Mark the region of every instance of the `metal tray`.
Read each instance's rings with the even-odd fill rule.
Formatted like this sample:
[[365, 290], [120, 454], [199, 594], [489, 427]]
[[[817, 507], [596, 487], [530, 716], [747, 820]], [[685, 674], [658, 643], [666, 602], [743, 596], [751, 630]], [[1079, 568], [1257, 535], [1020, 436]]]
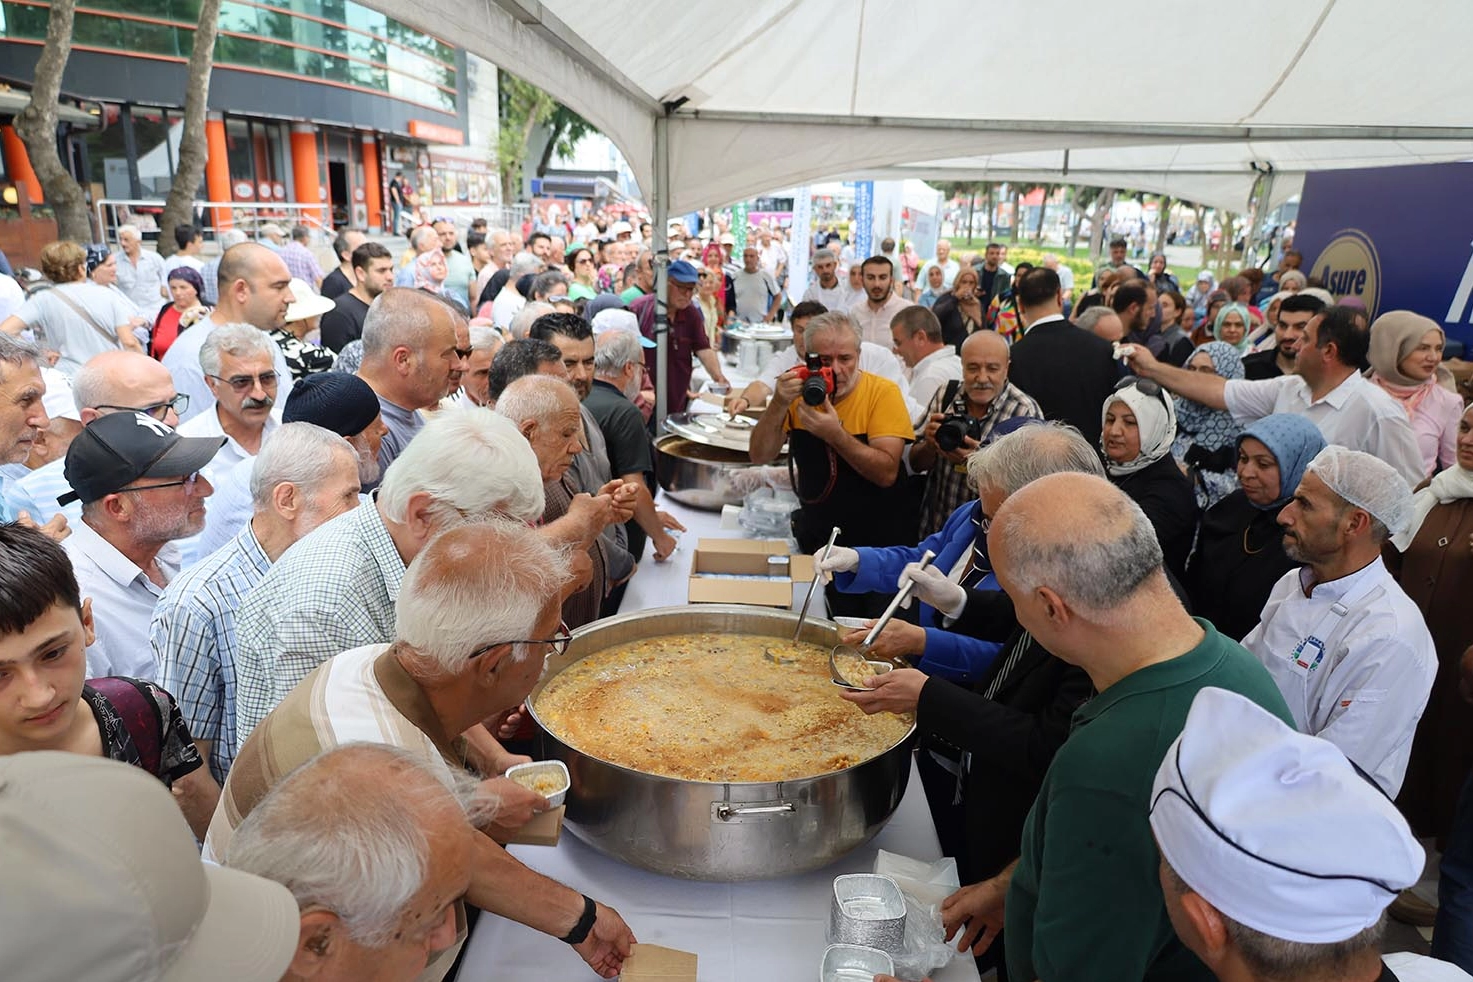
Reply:
[[895, 975], [894, 961], [886, 951], [860, 945], [836, 944], [827, 946], [820, 967], [820, 982], [870, 982], [876, 974]]
[[829, 938], [830, 944], [847, 944], [874, 947], [892, 954], [903, 950], [906, 909], [904, 897], [897, 883], [890, 877], [877, 874], [846, 874], [834, 879], [830, 919]]
[[556, 808], [563, 804], [571, 784], [571, 778], [566, 764], [557, 760], [545, 760], [519, 764], [507, 769], [503, 776], [516, 781], [518, 776], [532, 775], [550, 773], [556, 776], [559, 790], [545, 795], [550, 808]]

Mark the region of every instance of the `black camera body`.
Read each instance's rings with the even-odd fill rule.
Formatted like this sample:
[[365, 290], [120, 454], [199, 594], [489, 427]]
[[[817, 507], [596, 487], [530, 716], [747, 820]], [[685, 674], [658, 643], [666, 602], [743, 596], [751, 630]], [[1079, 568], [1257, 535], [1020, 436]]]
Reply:
[[836, 389], [833, 368], [823, 366], [820, 356], [810, 353], [806, 358], [806, 364], [794, 370], [802, 380], [801, 397], [804, 403], [813, 407], [821, 406]]
[[980, 440], [983, 420], [965, 414], [948, 414], [938, 425], [934, 438], [936, 443], [943, 451], [952, 452], [961, 448], [965, 439], [969, 437], [975, 441]]

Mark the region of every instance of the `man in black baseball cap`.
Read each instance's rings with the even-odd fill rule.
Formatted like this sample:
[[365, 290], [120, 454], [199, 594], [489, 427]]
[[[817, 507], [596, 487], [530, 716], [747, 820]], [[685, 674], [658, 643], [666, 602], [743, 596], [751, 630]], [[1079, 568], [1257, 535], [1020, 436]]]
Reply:
[[198, 534], [205, 524], [205, 499], [214, 489], [198, 471], [211, 461], [224, 442], [224, 436], [181, 438], [171, 426], [144, 413], [122, 411], [99, 417], [88, 424], [67, 449], [63, 473], [71, 490], [58, 497], [58, 503], [82, 502], [82, 520], [63, 544], [73, 565], [82, 596], [91, 600], [97, 638], [86, 648], [88, 677], [123, 675], [158, 682], [159, 668], [149, 646], [148, 626], [155, 601], [180, 568], [182, 556], [174, 541]]

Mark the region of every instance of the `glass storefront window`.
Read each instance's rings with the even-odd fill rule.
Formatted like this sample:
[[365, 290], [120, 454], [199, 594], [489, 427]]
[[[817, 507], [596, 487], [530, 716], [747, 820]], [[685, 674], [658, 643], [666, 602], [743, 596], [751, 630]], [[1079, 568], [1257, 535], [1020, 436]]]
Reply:
[[134, 106], [131, 111], [138, 154], [139, 178], [144, 197], [163, 196], [171, 188], [178, 147], [182, 134], [182, 118], [166, 110]]

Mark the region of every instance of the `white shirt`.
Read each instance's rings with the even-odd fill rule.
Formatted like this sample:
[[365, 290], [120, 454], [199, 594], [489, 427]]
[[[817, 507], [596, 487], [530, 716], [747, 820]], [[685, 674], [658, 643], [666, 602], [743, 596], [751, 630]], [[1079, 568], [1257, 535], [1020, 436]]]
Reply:
[[780, 266], [786, 265], [788, 257], [786, 248], [779, 242], [774, 240], [767, 245], [759, 247], [759, 260], [761, 267], [771, 275], [776, 278]]
[[[918, 404], [911, 396], [909, 383], [905, 376], [903, 366], [891, 349], [863, 341], [857, 365], [861, 371], [874, 374], [894, 382], [899, 388], [908, 412], [914, 419], [918, 412], [924, 413], [925, 403]], [[766, 386], [770, 392], [775, 390], [777, 377], [800, 364], [795, 347], [790, 346], [782, 351], [774, 354], [763, 371], [756, 380]]]
[[1060, 284], [1066, 295], [1066, 296], [1072, 293], [1074, 282], [1074, 274], [1072, 268], [1061, 262], [1056, 270], [1060, 280]]
[[[216, 404], [211, 411], [195, 415], [176, 428], [179, 435], [187, 437], [225, 437], [225, 442], [211, 461], [202, 468], [201, 472], [212, 485], [234, 466], [243, 461], [253, 460], [256, 455], [249, 452], [223, 429], [219, 419], [219, 408]], [[273, 412], [268, 415], [263, 430], [261, 442], [262, 447], [280, 425]]]
[[1308, 384], [1296, 374], [1261, 380], [1231, 380], [1226, 383], [1224, 397], [1227, 409], [1240, 425], [1274, 413], [1293, 413], [1303, 415], [1316, 424], [1327, 442], [1372, 454], [1394, 467], [1414, 489], [1426, 476], [1423, 459], [1405, 409], [1381, 389], [1357, 373], [1353, 373], [1338, 386], [1319, 400], [1312, 400]]
[[837, 278], [834, 288], [822, 288], [816, 276], [810, 282], [800, 300], [806, 302], [810, 301], [821, 303], [829, 310], [847, 310], [857, 302], [865, 298], [861, 295], [856, 295], [850, 288], [845, 278]]
[[871, 310], [867, 296], [863, 296], [847, 310], [859, 325], [862, 339], [889, 349], [893, 346], [893, 338], [890, 328], [891, 322], [897, 312], [914, 304], [893, 292], [878, 311]]
[[930, 266], [938, 265], [942, 268], [944, 276], [944, 286], [949, 289], [952, 285], [960, 270], [960, 266], [957, 260], [948, 258], [946, 262], [942, 263], [933, 258], [925, 261], [917, 273], [917, 283], [926, 283], [926, 271]]
[[1473, 977], [1452, 963], [1409, 952], [1385, 953], [1382, 958], [1383, 963], [1394, 973], [1401, 982], [1469, 982]]
[[1371, 776], [1389, 797], [1395, 797], [1402, 784], [1417, 723], [1426, 705], [1437, 666], [1435, 647], [1418, 607], [1400, 588], [1379, 558], [1353, 574], [1315, 586], [1307, 598], [1303, 588], [1312, 574], [1307, 567], [1289, 571], [1274, 585], [1258, 625], [1241, 643], [1266, 665], [1288, 704], [1298, 730], [1333, 742], [1349, 759]]
[[945, 346], [920, 360], [911, 370], [909, 397], [919, 411], [911, 415], [913, 424], [918, 430], [925, 422], [926, 410], [935, 394], [950, 381], [962, 379], [962, 362], [954, 347], [950, 345]]
[[[72, 532], [61, 544], [71, 561], [83, 600], [91, 599], [96, 633], [95, 642], [86, 649], [87, 677], [124, 676], [160, 683], [160, 669], [149, 644], [149, 627], [152, 611], [164, 589], [148, 578], [145, 573], [84, 521], [71, 526]], [[155, 561], [167, 584], [180, 572], [179, 550], [170, 542], [159, 551]]]
[[497, 294], [492, 303], [492, 319], [495, 326], [499, 329], [505, 331], [509, 329], [512, 321], [515, 317], [525, 306], [527, 301], [509, 284]]
[[[200, 350], [211, 331], [221, 323], [212, 314], [179, 334], [162, 359], [162, 365], [170, 371], [177, 393], [190, 396], [187, 411], [180, 414], [181, 424], [215, 406], [215, 399], [206, 382], [199, 358]], [[278, 388], [277, 407], [284, 407], [291, 390], [293, 380], [280, 345], [271, 344]]]
[[190, 268], [199, 273], [203, 269], [204, 263], [193, 256], [176, 253], [163, 261], [163, 272], [166, 280], [167, 274], [174, 269], [182, 266]]
[[26, 299], [25, 292], [13, 277], [0, 275], [0, 320], [3, 320], [16, 313], [24, 303]]

